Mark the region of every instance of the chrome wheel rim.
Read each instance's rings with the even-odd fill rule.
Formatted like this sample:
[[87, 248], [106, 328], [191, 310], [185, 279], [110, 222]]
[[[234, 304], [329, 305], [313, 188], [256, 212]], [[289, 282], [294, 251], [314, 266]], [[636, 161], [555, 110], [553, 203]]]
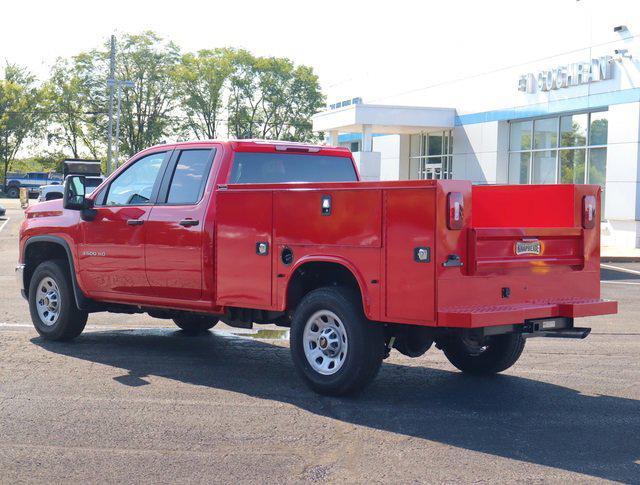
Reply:
[[326, 310], [322, 310], [313, 314], [307, 321], [304, 329], [303, 338], [304, 350], [306, 358], [313, 370], [323, 375], [332, 375], [339, 371], [346, 359], [348, 348], [348, 340], [345, 327], [339, 317], [333, 312]]
[[36, 306], [39, 317], [43, 324], [47, 326], [53, 326], [59, 318], [61, 301], [59, 288], [55, 280], [50, 277], [45, 277], [40, 282], [36, 294]]

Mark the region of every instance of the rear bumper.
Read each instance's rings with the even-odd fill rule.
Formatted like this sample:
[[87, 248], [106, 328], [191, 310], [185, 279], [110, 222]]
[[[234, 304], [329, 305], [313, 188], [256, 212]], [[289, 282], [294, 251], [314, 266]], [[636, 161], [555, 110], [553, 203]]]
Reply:
[[438, 312], [438, 326], [464, 328], [478, 328], [491, 326], [522, 323], [526, 320], [533, 319], [559, 317], [576, 318], [617, 313], [617, 302], [608, 300], [567, 300], [552, 302], [536, 302], [499, 306], [456, 307], [444, 309]]

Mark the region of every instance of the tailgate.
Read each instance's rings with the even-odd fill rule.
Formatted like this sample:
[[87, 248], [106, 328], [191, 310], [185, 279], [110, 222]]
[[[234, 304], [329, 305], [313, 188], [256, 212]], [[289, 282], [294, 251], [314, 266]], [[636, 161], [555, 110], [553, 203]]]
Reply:
[[[467, 188], [452, 181], [442, 182], [439, 213], [447, 214], [446, 203], [448, 193], [462, 191], [464, 198], [464, 227], [454, 231], [443, 222], [439, 224], [440, 237], [437, 250], [437, 317], [439, 326], [475, 327], [514, 323], [522, 323], [524, 319], [560, 316], [575, 317], [615, 312], [613, 304], [600, 300], [599, 249], [600, 221], [599, 187], [590, 185], [506, 186], [475, 186]], [[449, 255], [459, 256], [460, 265], [446, 265]], [[585, 220], [585, 206], [589, 216]]]
[[483, 274], [491, 272], [497, 272], [504, 273], [513, 268], [530, 268], [533, 272], [544, 266], [557, 265], [566, 265], [578, 270], [584, 268], [584, 238], [583, 230], [579, 228], [569, 227], [565, 228], [471, 228], [469, 239], [469, 247], [468, 268], [469, 274]]

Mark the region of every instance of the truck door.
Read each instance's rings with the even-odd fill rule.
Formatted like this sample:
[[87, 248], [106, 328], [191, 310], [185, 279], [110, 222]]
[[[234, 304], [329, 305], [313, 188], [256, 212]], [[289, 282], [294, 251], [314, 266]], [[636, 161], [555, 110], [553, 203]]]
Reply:
[[216, 191], [216, 268], [217, 304], [250, 308], [266, 309], [272, 307], [272, 211], [272, 191], [233, 189]]
[[386, 305], [386, 317], [390, 319], [396, 318], [406, 320], [413, 320], [417, 323], [433, 322], [435, 318], [434, 306], [435, 302], [434, 241], [435, 217], [435, 187], [422, 187], [418, 188], [384, 190], [386, 275], [385, 281]]
[[146, 222], [145, 259], [147, 278], [153, 296], [183, 300], [199, 300], [202, 296], [204, 250], [210, 250], [210, 244], [204, 248], [203, 235], [205, 228], [205, 216], [210, 197], [204, 195], [209, 178], [216, 149], [212, 147], [175, 150], [165, 172], [157, 200]]
[[79, 268], [80, 277], [86, 290], [90, 295], [96, 293], [120, 293], [128, 295], [148, 295], [149, 285], [145, 273], [144, 246], [146, 231], [145, 225], [158, 190], [161, 176], [169, 151], [162, 151], [143, 156], [125, 169], [98, 194], [95, 200], [95, 207], [97, 214], [94, 220], [82, 223], [82, 239], [78, 246]]

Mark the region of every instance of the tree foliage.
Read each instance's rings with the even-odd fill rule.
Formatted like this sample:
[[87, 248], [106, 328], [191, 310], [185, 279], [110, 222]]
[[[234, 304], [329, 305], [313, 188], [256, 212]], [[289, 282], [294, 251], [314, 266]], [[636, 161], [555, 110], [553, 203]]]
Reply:
[[234, 56], [234, 68], [230, 78], [230, 94], [228, 107], [229, 119], [229, 134], [236, 138], [255, 138], [286, 139], [294, 141], [310, 141], [317, 138], [313, 135], [310, 117], [324, 105], [324, 97], [321, 92], [318, 78], [308, 66], [296, 66], [289, 59], [272, 57], [255, 57], [247, 51], [237, 51]]
[[195, 54], [189, 53], [184, 55], [174, 71], [173, 75], [181, 105], [185, 113], [184, 128], [192, 133], [197, 139], [212, 139], [218, 137], [221, 123], [220, 117], [226, 105], [224, 98], [229, 77], [233, 70], [233, 60], [234, 52], [230, 49], [215, 49], [213, 50], [201, 50]]
[[12, 64], [6, 64], [4, 71], [4, 78], [0, 80], [0, 161], [2, 165], [3, 182], [6, 178], [6, 174], [12, 161], [27, 138], [37, 134], [41, 128], [46, 115], [46, 111], [42, 88], [38, 87], [33, 76], [25, 68]]
[[[182, 54], [176, 44], [149, 31], [138, 34], [123, 35], [118, 39], [115, 78], [120, 81], [133, 81], [133, 87], [122, 87], [120, 134], [120, 153], [125, 157], [165, 140], [190, 138], [209, 139], [222, 137], [287, 139], [297, 141], [312, 141], [317, 139], [311, 128], [311, 116], [321, 108], [324, 102], [317, 77], [309, 66], [298, 66], [286, 58], [255, 56], [245, 49], [217, 48]], [[5, 78], [0, 81], [0, 159], [6, 168], [26, 140], [43, 132], [47, 134], [47, 150], [51, 153], [61, 150], [74, 157], [104, 158], [107, 143], [109, 56], [109, 44], [68, 58], [58, 59], [52, 68], [49, 79], [41, 85], [24, 69], [9, 64], [5, 70]]]

